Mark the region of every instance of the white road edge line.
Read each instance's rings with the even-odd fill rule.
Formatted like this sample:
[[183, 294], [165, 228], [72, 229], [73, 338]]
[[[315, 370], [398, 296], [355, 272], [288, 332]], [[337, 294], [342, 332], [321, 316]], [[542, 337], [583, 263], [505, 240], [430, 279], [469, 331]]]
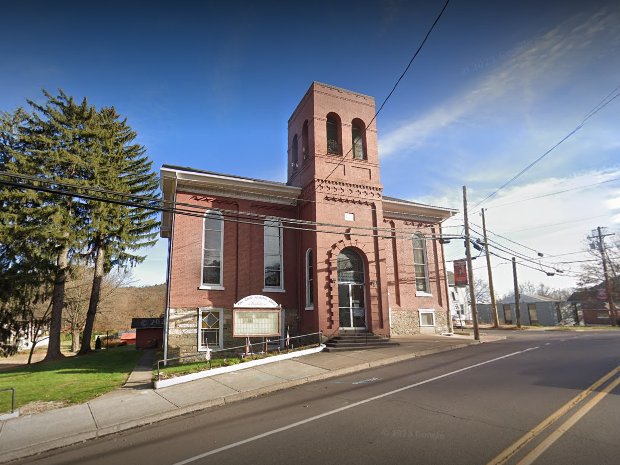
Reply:
[[410, 385], [351, 404], [293, 423], [289, 425], [272, 430], [204, 453], [173, 464], [174, 465], [184, 465], [221, 452], [288, 430], [317, 420], [385, 397], [441, 379], [485, 365], [491, 363], [530, 351], [538, 349], [540, 347], [534, 347], [515, 352], [476, 364]]

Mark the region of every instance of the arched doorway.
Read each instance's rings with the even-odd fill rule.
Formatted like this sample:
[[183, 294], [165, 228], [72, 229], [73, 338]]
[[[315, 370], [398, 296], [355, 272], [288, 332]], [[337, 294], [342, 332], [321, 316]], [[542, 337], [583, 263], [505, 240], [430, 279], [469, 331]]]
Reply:
[[338, 291], [340, 328], [366, 328], [365, 285], [365, 277], [363, 260], [358, 253], [351, 249], [345, 249], [340, 252], [337, 261]]

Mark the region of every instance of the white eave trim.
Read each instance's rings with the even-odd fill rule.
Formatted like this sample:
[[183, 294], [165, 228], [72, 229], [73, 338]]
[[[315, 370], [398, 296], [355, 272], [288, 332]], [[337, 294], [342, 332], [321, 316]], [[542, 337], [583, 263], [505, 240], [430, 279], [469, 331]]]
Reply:
[[177, 179], [177, 190], [188, 189], [192, 191], [193, 189], [208, 188], [222, 189], [227, 191], [258, 195], [262, 196], [273, 197], [273, 202], [287, 204], [295, 203], [301, 194], [301, 188], [297, 187], [263, 181], [209, 173], [202, 173], [161, 167], [161, 176], [162, 190], [166, 199], [166, 190], [167, 186], [173, 186], [173, 183], [167, 183], [166, 180]]
[[459, 210], [455, 210], [446, 208], [408, 202], [403, 202], [391, 200], [383, 199], [383, 205], [384, 217], [396, 216], [391, 214], [391, 212], [401, 215], [410, 215], [424, 217], [440, 222], [441, 222], [457, 214]]

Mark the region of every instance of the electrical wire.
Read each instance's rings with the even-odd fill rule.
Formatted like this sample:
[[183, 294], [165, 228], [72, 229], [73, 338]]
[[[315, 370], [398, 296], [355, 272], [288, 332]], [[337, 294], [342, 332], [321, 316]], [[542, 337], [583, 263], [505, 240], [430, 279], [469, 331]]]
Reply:
[[[38, 182], [57, 185], [61, 185], [83, 191], [92, 191], [111, 194], [121, 197], [130, 198], [130, 200], [114, 199], [78, 192], [25, 184], [0, 179], [0, 184], [2, 184], [20, 189], [29, 189], [80, 198], [86, 200], [91, 200], [117, 204], [132, 207], [149, 209], [154, 211], [171, 213], [204, 218], [205, 206], [172, 202], [143, 196], [139, 196], [96, 188], [91, 188], [58, 181], [37, 179]], [[281, 217], [209, 207], [209, 210], [221, 213], [225, 221], [261, 226], [265, 224], [251, 221], [240, 220], [237, 218], [246, 218], [282, 221], [282, 223], [314, 226], [327, 226], [343, 228], [339, 231], [291, 226], [280, 226], [285, 229], [299, 230], [360, 237], [373, 237], [389, 239], [402, 239], [411, 240], [411, 236], [386, 235], [351, 232], [352, 226], [323, 223], [309, 222], [292, 218]], [[449, 240], [453, 237], [440, 234], [430, 233], [422, 236], [427, 240]], [[395, 232], [395, 229], [387, 228], [357, 227], [357, 229], [376, 230]], [[1, 173], [10, 177], [21, 178], [32, 178], [27, 176]], [[159, 205], [152, 205], [141, 203], [135, 199], [148, 201]], [[168, 204], [173, 206], [161, 206]]]
[[598, 104], [586, 114], [579, 125], [570, 132], [556, 144], [535, 160], [497, 189], [481, 201], [476, 204], [473, 208], [477, 207], [495, 195], [501, 190], [513, 182], [538, 163], [556, 148], [568, 139], [582, 128], [586, 122], [588, 120], [614, 100], [620, 95], [620, 92], [611, 98], [609, 98], [620, 86], [617, 86], [602, 102]]
[[[388, 95], [365, 129], [366, 132], [375, 120], [386, 104], [409, 69], [412, 63], [419, 53], [425, 44], [434, 28], [443, 14], [451, 0], [447, 0], [439, 14], [426, 34], [422, 42], [410, 60], [408, 64]], [[312, 192], [308, 195], [311, 195], [326, 182], [351, 152], [352, 147], [339, 161], [334, 168], [325, 179], [319, 181], [318, 186], [314, 187]]]
[[492, 209], [502, 207], [532, 200], [535, 200], [547, 197], [561, 194], [590, 187], [596, 186], [602, 184], [616, 181], [620, 180], [620, 178], [616, 178], [578, 187], [564, 190], [546, 194], [538, 196], [497, 205], [489, 206], [485, 209]]

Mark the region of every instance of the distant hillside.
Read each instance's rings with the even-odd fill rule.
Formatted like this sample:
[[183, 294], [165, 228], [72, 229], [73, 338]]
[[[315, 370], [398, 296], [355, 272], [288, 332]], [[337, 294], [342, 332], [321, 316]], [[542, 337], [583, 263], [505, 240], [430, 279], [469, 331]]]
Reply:
[[122, 330], [131, 329], [131, 318], [153, 318], [162, 316], [165, 311], [165, 306], [166, 284], [141, 287], [120, 287], [113, 290], [109, 296], [104, 299], [97, 316], [96, 325], [96, 331], [117, 330]]

